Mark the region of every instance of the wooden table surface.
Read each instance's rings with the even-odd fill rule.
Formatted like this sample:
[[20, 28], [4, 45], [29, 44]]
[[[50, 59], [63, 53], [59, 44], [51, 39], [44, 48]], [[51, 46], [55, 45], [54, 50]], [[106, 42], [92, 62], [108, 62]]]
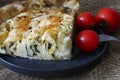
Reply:
[[[106, 53], [98, 64], [90, 68], [85, 70], [85, 71], [78, 74], [77, 72], [75, 76], [71, 76], [66, 78], [60, 78], [44, 79], [36, 78], [19, 74], [8, 69], [1, 65], [0, 66], [0, 80], [120, 80], [120, 43], [115, 41], [108, 42], [109, 46], [108, 47], [108, 52], [106, 52]], [[81, 0], [81, 9], [82, 13], [84, 11], [89, 11], [95, 14], [98, 10], [99, 9], [103, 7], [111, 7], [119, 11], [120, 11], [120, 0]], [[14, 1], [12, 0], [0, 0], [0, 5], [3, 6], [5, 2], [6, 3], [10, 3], [7, 1]], [[113, 35], [116, 37], [119, 39], [120, 39], [120, 29], [117, 34]]]

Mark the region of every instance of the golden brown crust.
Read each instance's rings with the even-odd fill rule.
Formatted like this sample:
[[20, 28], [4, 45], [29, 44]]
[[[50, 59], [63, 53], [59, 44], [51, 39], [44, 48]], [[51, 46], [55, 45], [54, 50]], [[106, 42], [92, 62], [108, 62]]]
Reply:
[[0, 8], [0, 23], [1, 23], [6, 20], [13, 17], [22, 12], [25, 10], [24, 6], [20, 3], [22, 2], [16, 2], [18, 1], [14, 2], [5, 6]]
[[38, 9], [39, 7], [39, 9], [43, 7], [61, 7], [68, 8], [77, 12], [79, 12], [80, 6], [79, 0], [29, 0], [25, 3], [29, 6], [26, 6], [32, 9]]
[[72, 10], [74, 10], [73, 13], [75, 10], [76, 13], [79, 12], [80, 4], [79, 5], [79, 0], [28, 0], [20, 2], [17, 1], [7, 5], [1, 8], [0, 9], [0, 23], [1, 23], [6, 20], [15, 16], [22, 12], [29, 10], [42, 9], [44, 7], [50, 7], [48, 8], [53, 7], [60, 7], [68, 9], [66, 8], [68, 8]]
[[8, 37], [8, 33], [10, 32], [6, 31], [3, 31], [5, 32], [1, 32], [0, 35], [0, 43], [1, 43]]

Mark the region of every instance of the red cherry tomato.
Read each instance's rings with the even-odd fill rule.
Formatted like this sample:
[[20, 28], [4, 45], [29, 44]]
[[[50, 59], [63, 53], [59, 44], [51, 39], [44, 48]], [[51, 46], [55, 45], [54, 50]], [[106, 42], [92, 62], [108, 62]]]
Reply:
[[82, 32], [78, 33], [77, 37], [76, 35], [75, 43], [77, 47], [81, 50], [85, 52], [91, 52], [97, 49], [99, 45], [99, 37], [97, 33], [95, 31], [91, 30], [83, 30]]
[[81, 29], [83, 30], [86, 29], [92, 29], [96, 26], [97, 22], [95, 16], [88, 12], [82, 12], [84, 13], [80, 13], [77, 17], [77, 21], [75, 22], [77, 22], [77, 26]]
[[100, 27], [105, 33], [110, 34], [114, 34], [118, 29], [120, 25], [120, 14], [115, 10], [111, 8], [103, 8], [100, 10], [99, 11], [96, 17], [96, 18], [98, 22]]

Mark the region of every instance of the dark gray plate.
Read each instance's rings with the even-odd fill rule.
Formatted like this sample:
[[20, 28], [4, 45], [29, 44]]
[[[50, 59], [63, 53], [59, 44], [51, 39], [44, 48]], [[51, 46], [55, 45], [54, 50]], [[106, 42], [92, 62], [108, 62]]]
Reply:
[[[46, 78], [57, 77], [64, 77], [69, 76], [75, 74], [80, 71], [85, 69], [88, 68], [89, 65], [93, 65], [91, 64], [94, 63], [100, 59], [103, 54], [104, 54], [107, 47], [106, 43], [101, 43], [99, 47], [96, 51], [92, 52], [93, 53], [86, 54], [82, 52], [79, 52], [74, 55], [76, 55], [72, 60], [68, 61], [46, 61], [32, 60], [20, 58], [16, 58], [11, 56], [8, 56], [0, 54], [0, 63], [4, 65], [6, 67], [10, 69], [19, 73], [25, 74], [30, 76]], [[2, 6], [6, 4], [7, 3], [14, 1], [15, 0], [1, 0], [0, 2], [0, 6]], [[101, 33], [101, 31], [97, 29], [96, 28], [96, 32]]]
[[[107, 44], [105, 43], [100, 43], [100, 44], [97, 50], [93, 52], [89, 53], [84, 53], [80, 51], [74, 54], [76, 55], [72, 60], [66, 61], [62, 60], [64, 61], [49, 61], [45, 60], [47, 61], [34, 60], [19, 58], [14, 57], [10, 56], [2, 55], [1, 53], [0, 58], [0, 63], [1, 63], [8, 68], [19, 73], [25, 74], [31, 76], [44, 78], [59, 77], [64, 77], [69, 76], [81, 71], [81, 70], [85, 69], [89, 66], [93, 64], [91, 63], [94, 63], [99, 60], [104, 53], [105, 53], [107, 46]], [[97, 31], [95, 32], [102, 33], [98, 28], [94, 30]]]

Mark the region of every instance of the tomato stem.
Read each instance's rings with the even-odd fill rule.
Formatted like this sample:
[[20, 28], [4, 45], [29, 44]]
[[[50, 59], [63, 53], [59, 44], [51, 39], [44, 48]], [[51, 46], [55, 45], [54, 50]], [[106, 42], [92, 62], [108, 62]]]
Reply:
[[107, 29], [108, 23], [104, 20], [102, 20], [99, 25], [101, 29], [105, 31]]

